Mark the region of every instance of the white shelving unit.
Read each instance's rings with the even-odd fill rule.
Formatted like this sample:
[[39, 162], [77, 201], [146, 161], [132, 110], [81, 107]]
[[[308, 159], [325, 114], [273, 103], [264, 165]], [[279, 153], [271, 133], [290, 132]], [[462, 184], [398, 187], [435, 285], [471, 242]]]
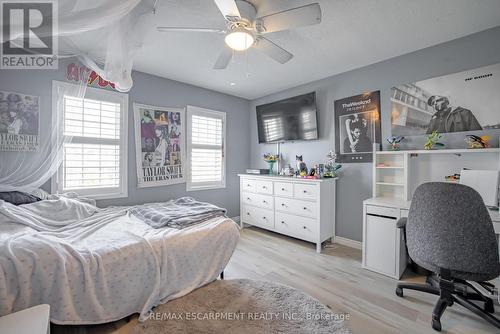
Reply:
[[[500, 148], [488, 148], [486, 149], [463, 149], [429, 150], [385, 151], [374, 151], [373, 164], [373, 197], [379, 197], [407, 201], [411, 200], [413, 192], [418, 185], [424, 182], [435, 181], [444, 181], [444, 175], [447, 175], [460, 172], [461, 168], [466, 167], [478, 169], [500, 169]], [[481, 155], [481, 160], [479, 163], [476, 155]], [[462, 166], [464, 160], [468, 162]], [[458, 157], [464, 157], [463, 161]], [[484, 160], [485, 164], [480, 163]], [[435, 165], [431, 168], [431, 164]]]
[[408, 196], [408, 184], [407, 180], [408, 164], [408, 155], [402, 152], [392, 151], [375, 151], [373, 159], [374, 163], [373, 174], [373, 197], [386, 197], [407, 200]]

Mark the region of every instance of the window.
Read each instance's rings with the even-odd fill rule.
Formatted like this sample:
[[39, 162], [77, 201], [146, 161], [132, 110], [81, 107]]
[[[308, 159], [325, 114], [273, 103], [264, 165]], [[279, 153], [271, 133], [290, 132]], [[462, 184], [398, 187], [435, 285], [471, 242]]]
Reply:
[[85, 97], [81, 98], [74, 96], [79, 86], [58, 82], [53, 82], [53, 110], [57, 112], [58, 121], [54, 123], [59, 125], [58, 136], [64, 136], [62, 151], [62, 162], [54, 182], [58, 193], [69, 192], [76, 192], [80, 195], [97, 199], [127, 197], [127, 125], [128, 95], [112, 91], [87, 87], [85, 93]]
[[194, 190], [221, 188], [225, 188], [225, 128], [226, 114], [223, 112], [214, 111], [192, 106], [187, 106], [187, 149], [189, 160], [187, 187], [187, 191]]

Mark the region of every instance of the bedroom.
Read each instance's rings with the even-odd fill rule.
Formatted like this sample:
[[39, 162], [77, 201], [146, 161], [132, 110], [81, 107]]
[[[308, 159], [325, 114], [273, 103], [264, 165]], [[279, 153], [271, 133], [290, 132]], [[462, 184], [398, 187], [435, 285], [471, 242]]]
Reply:
[[[19, 1], [1, 1], [2, 38], [0, 86], [0, 333], [146, 333], [305, 333], [430, 333], [439, 328], [451, 333], [495, 333], [499, 328], [498, 291], [482, 281], [498, 282], [498, 208], [500, 51], [500, 1], [466, 1], [289, 1], [67, 0], [42, 2], [31, 8]], [[436, 218], [419, 220], [416, 195], [437, 183], [444, 188], [427, 193], [438, 208]], [[483, 266], [494, 273], [480, 279], [439, 271], [431, 262], [456, 261], [450, 269], [482, 274]], [[434, 222], [430, 236], [418, 238], [412, 224]], [[419, 259], [439, 253], [449, 251], [443, 259]], [[447, 202], [455, 193], [460, 204]], [[456, 224], [451, 235], [445, 224]], [[459, 250], [447, 249], [458, 243]]]

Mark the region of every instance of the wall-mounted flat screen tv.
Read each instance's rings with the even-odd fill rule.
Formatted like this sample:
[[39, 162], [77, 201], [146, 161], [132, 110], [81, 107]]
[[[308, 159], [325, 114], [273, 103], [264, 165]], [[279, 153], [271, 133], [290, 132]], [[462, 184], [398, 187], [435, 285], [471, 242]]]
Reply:
[[283, 141], [306, 140], [311, 140], [318, 139], [318, 133], [316, 111], [317, 111], [316, 102], [316, 94], [314, 92], [302, 95], [267, 104], [256, 106], [259, 143], [270, 143]]

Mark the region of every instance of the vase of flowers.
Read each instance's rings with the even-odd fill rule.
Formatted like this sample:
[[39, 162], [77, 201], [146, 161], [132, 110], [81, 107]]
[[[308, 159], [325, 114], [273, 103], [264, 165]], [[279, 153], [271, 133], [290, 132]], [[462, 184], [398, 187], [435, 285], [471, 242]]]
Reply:
[[272, 175], [274, 173], [273, 168], [274, 168], [274, 164], [278, 161], [279, 158], [278, 155], [267, 153], [265, 154], [264, 155], [264, 162], [265, 160], [268, 164], [269, 168], [269, 174], [271, 174]]
[[323, 177], [328, 178], [334, 178], [338, 176], [337, 171], [341, 169], [342, 165], [337, 163], [337, 156], [333, 151], [331, 149], [327, 155], [327, 160], [325, 164], [324, 170]]

